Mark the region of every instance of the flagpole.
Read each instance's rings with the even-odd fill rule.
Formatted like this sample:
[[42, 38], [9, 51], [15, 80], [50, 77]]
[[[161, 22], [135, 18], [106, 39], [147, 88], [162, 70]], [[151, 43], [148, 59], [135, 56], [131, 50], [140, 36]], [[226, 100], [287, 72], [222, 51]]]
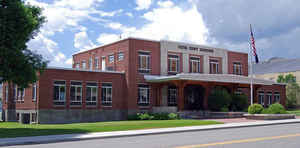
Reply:
[[[252, 59], [252, 55], [253, 57], [252, 52], [253, 54], [251, 47], [251, 40], [249, 37], [249, 48], [250, 62], [250, 90], [251, 94], [250, 92], [251, 100], [251, 106], [253, 103], [253, 69], [252, 62], [253, 64]], [[252, 32], [252, 30], [251, 25], [250, 23], [250, 28]]]

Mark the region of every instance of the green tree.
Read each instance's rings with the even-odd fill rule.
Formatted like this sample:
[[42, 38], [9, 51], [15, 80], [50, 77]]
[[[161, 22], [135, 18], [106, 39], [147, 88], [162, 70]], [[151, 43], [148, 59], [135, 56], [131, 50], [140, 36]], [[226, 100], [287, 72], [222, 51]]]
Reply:
[[38, 73], [42, 73], [46, 67], [48, 62], [42, 58], [42, 56], [33, 52], [28, 48], [26, 44], [29, 40], [34, 38], [37, 34], [41, 26], [45, 21], [45, 17], [42, 15], [42, 11], [39, 7], [33, 6], [29, 4], [25, 4], [23, 0], [0, 0], [0, 83], [5, 82], [14, 83], [22, 87], [27, 87], [30, 83], [34, 83], [38, 78]]
[[289, 74], [285, 76], [283, 75], [279, 75], [277, 79], [277, 82], [280, 83], [285, 83], [287, 84], [286, 89], [286, 106], [289, 108], [294, 108], [297, 104], [297, 99], [298, 95], [296, 94], [300, 91], [300, 87], [296, 81], [296, 77], [294, 75], [290, 74]]

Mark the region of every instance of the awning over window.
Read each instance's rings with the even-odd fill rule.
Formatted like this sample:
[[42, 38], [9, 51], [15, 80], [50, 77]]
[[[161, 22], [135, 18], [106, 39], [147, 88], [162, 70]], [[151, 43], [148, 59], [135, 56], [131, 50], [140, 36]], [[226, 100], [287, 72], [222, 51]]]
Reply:
[[[182, 73], [180, 74], [169, 76], [161, 76], [149, 75], [145, 75], [144, 77], [147, 82], [157, 83], [162, 82], [166, 82], [174, 80], [188, 80], [193, 81], [212, 82], [230, 83], [245, 84], [251, 84], [251, 78], [246, 76], [235, 75], [229, 74], [202, 74], [186, 73]], [[279, 84], [273, 81], [269, 80], [253, 78], [253, 84], [262, 85], [268, 85]], [[285, 85], [283, 84], [281, 84], [281, 85]]]

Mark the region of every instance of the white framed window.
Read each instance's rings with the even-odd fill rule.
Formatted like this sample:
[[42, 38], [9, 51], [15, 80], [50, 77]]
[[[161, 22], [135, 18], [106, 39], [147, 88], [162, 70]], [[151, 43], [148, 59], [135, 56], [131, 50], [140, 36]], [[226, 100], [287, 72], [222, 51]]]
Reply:
[[98, 69], [99, 69], [99, 57], [96, 57], [94, 61], [95, 68]]
[[66, 86], [65, 81], [54, 81], [53, 99], [54, 105], [63, 105], [65, 104], [66, 96]]
[[242, 64], [239, 62], [234, 62], [233, 65], [233, 74], [238, 75], [242, 75]]
[[114, 55], [109, 55], [109, 63], [113, 63], [114, 61]]
[[97, 105], [98, 84], [94, 82], [88, 82], [86, 85], [86, 105]]
[[177, 104], [177, 94], [178, 92], [176, 87], [172, 86], [173, 87], [169, 87], [168, 90], [168, 106], [176, 106]]
[[139, 53], [138, 51], [138, 57], [139, 69], [138, 69], [140, 73], [149, 73], [151, 69], [150, 68], [150, 52], [144, 52], [140, 51]]
[[148, 106], [150, 103], [150, 97], [149, 99], [150, 95], [149, 97], [150, 90], [149, 86], [144, 84], [139, 84], [138, 87], [138, 105], [141, 106]]
[[268, 105], [271, 105], [272, 103], [272, 92], [267, 92], [267, 95], [266, 96], [268, 101]]
[[75, 66], [76, 69], [80, 69], [80, 63], [76, 63]]
[[5, 100], [6, 104], [8, 101], [8, 86], [5, 86], [5, 98], [6, 102]]
[[37, 113], [31, 113], [31, 123], [37, 123]]
[[200, 73], [201, 72], [200, 67], [200, 58], [198, 57], [190, 57], [190, 73]]
[[89, 67], [89, 69], [92, 70], [93, 68], [93, 62], [92, 58], [89, 58], [89, 63], [88, 61]]
[[32, 100], [35, 101], [36, 101], [37, 95], [37, 86], [35, 82], [32, 86]]
[[112, 83], [102, 83], [101, 89], [102, 91], [101, 101], [102, 105], [107, 106], [112, 106]]
[[118, 55], [118, 61], [122, 61], [124, 58], [124, 53], [123, 52], [119, 52]]
[[275, 92], [274, 95], [274, 101], [278, 103], [280, 103], [280, 93], [279, 92]]
[[82, 61], [82, 69], [86, 69], [86, 62], [84, 61]]
[[180, 71], [180, 67], [179, 69], [180, 65], [179, 60], [179, 56], [177, 55], [168, 55], [168, 72], [171, 73], [179, 73]]
[[25, 93], [25, 88], [17, 87], [17, 92], [18, 96], [17, 94], [17, 100], [20, 101], [24, 101]]
[[210, 74], [219, 74], [219, 60], [215, 59], [210, 59], [210, 63], [209, 61], [210, 67]]
[[13, 87], [13, 93], [14, 101], [16, 101], [18, 97], [18, 86], [14, 84]]
[[81, 105], [82, 103], [82, 82], [72, 81], [71, 80], [70, 93], [70, 105]]
[[258, 94], [258, 103], [264, 106], [264, 99], [265, 95], [264, 97], [264, 92], [260, 91]]

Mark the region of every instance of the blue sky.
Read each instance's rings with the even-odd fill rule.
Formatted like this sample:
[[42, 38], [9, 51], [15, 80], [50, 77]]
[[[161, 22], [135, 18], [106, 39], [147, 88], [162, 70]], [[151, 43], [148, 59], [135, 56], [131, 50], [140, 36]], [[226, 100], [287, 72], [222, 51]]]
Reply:
[[253, 24], [258, 53], [260, 58], [264, 60], [275, 56], [289, 58], [300, 58], [299, 48], [300, 30], [300, 1], [294, 0], [254, 0], [250, 1], [240, 0], [176, 0], [172, 1], [168, 0], [53, 0], [26, 0], [26, 3], [39, 6], [43, 8], [43, 14], [47, 19], [39, 34], [27, 44], [29, 48], [41, 54], [50, 61], [49, 66], [71, 67], [72, 60], [71, 59], [73, 53], [93, 48], [114, 41], [119, 40], [120, 34], [122, 38], [131, 37], [138, 37], [158, 40], [163, 39], [195, 43], [224, 48], [228, 48], [232, 50], [248, 52], [249, 24]]

